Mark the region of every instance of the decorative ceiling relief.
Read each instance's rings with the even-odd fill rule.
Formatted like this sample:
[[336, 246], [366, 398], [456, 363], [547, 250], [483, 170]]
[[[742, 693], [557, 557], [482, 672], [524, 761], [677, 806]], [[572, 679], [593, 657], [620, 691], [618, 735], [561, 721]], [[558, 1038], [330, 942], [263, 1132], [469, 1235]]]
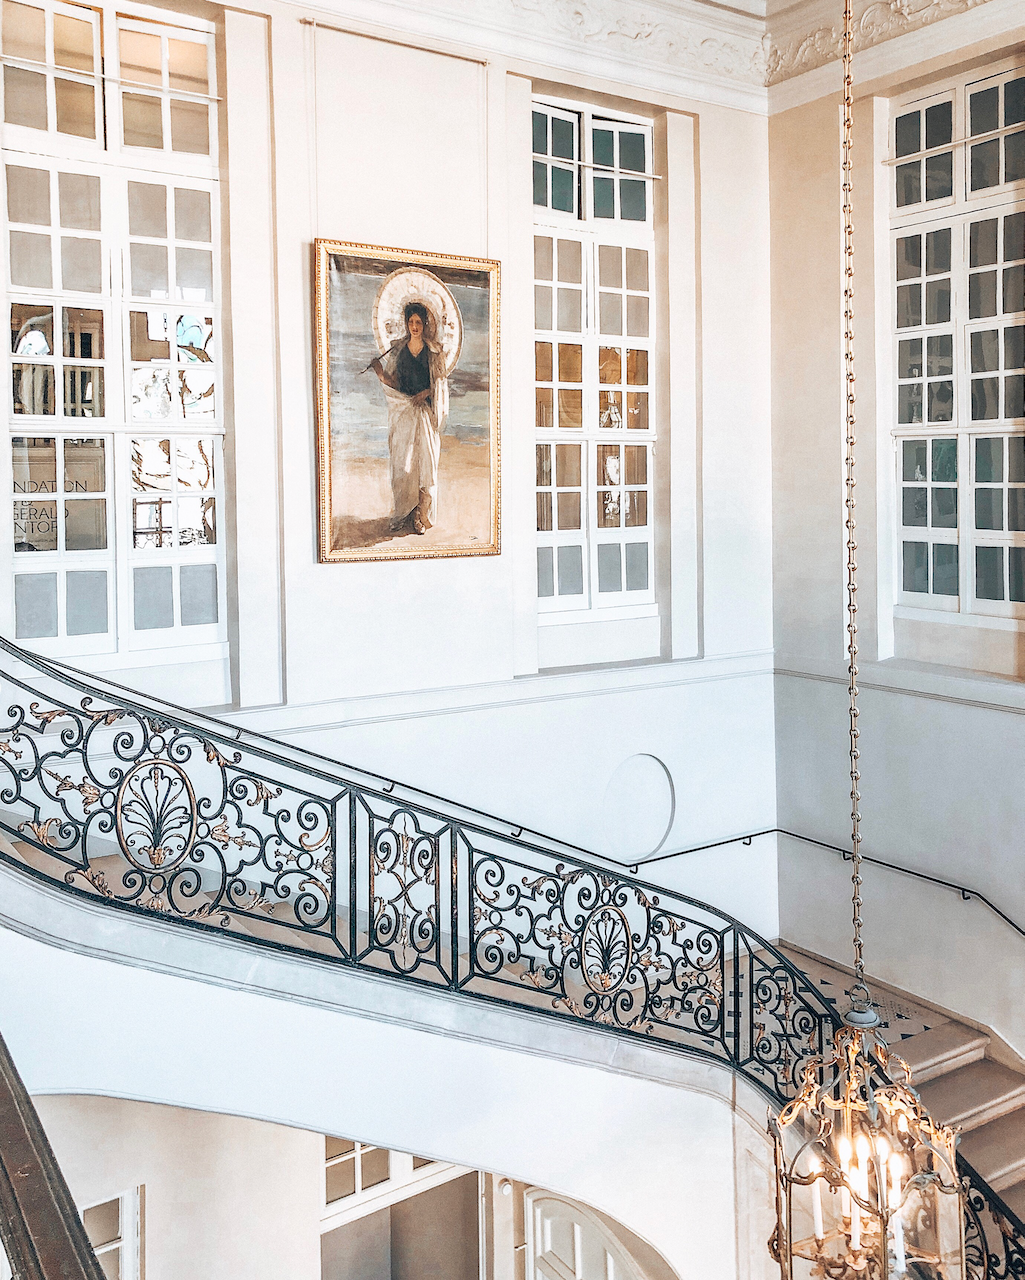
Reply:
[[[988, 0], [871, 0], [855, 9], [854, 52], [870, 48], [885, 41], [979, 6]], [[841, 58], [842, 32], [838, 25], [820, 27], [807, 34], [796, 34], [787, 41], [777, 43], [776, 38], [770, 38], [766, 69], [766, 85], [772, 85]]]

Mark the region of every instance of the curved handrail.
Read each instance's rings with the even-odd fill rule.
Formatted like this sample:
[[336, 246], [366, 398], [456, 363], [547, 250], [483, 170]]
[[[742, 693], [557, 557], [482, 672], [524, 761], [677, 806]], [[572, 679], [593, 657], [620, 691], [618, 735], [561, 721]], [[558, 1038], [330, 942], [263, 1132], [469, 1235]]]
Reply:
[[[714, 1061], [746, 1078], [777, 1107], [796, 1094], [807, 1059], [823, 1055], [839, 1022], [837, 1011], [785, 954], [725, 912], [577, 854], [570, 846], [440, 798], [93, 677], [0, 640], [0, 650], [36, 674], [31, 684], [17, 670], [0, 670], [0, 830], [8, 835], [0, 860], [97, 903], [333, 963], [578, 1023]], [[981, 1262], [972, 1275], [997, 1280], [1024, 1254], [1025, 1227], [966, 1164], [971, 1196], [966, 1222]], [[983, 1226], [987, 1210], [1002, 1235], [1004, 1259]]]

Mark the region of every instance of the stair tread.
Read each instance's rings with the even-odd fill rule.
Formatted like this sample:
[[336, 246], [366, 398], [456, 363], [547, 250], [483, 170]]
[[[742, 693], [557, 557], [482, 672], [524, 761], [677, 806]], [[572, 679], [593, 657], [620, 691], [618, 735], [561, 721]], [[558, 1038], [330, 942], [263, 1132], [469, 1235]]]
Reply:
[[942, 1123], [969, 1124], [973, 1115], [984, 1115], [992, 1121], [994, 1108], [1009, 1110], [1016, 1104], [1025, 1103], [1025, 1075], [992, 1060], [982, 1059], [959, 1067], [936, 1078], [920, 1087], [921, 1096], [930, 1113]]
[[991, 1038], [984, 1033], [956, 1021], [948, 1021], [890, 1046], [893, 1051], [907, 1062], [916, 1078], [922, 1078], [923, 1073], [940, 1066], [947, 1060], [959, 1060], [973, 1053], [981, 1057]]
[[1021, 1219], [1025, 1220], [1025, 1178], [1008, 1187], [999, 1193], [1001, 1197], [1012, 1211]]
[[964, 1135], [960, 1144], [961, 1153], [986, 1181], [999, 1188], [999, 1183], [1017, 1171], [1025, 1175], [1025, 1109], [1019, 1109], [979, 1127]]

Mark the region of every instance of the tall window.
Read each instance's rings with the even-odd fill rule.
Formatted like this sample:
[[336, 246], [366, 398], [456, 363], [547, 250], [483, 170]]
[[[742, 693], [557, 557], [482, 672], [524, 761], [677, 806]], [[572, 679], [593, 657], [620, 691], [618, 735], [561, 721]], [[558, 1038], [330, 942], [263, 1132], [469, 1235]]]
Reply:
[[895, 411], [900, 525], [898, 577], [902, 604], [970, 614], [1025, 617], [1025, 69], [1019, 65], [985, 77], [968, 76], [925, 99], [909, 101], [896, 109], [893, 123], [892, 202], [896, 365]]
[[545, 612], [613, 610], [654, 603], [652, 501], [655, 442], [653, 371], [654, 330], [651, 129], [648, 124], [608, 118], [590, 111], [537, 102], [533, 114], [533, 159], [535, 317], [537, 569], [539, 608]]
[[218, 343], [217, 124], [213, 33], [211, 24], [174, 25], [133, 19], [122, 7], [3, 0], [4, 152], [10, 341], [6, 387], [16, 635], [56, 654], [128, 651], [224, 639], [222, 408]]

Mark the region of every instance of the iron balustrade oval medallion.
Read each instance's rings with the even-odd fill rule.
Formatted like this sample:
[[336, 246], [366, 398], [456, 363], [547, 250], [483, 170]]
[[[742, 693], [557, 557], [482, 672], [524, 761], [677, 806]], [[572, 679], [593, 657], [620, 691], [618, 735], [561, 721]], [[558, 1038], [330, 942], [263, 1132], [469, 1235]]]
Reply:
[[196, 801], [191, 782], [183, 770], [174, 763], [162, 760], [149, 760], [137, 763], [125, 776], [118, 791], [115, 809], [116, 833], [123, 854], [135, 867], [146, 872], [159, 870], [165, 874], [177, 866], [188, 856], [196, 839], [198, 820]]
[[632, 954], [630, 927], [622, 911], [615, 906], [603, 905], [594, 910], [584, 925], [580, 939], [581, 969], [586, 982], [596, 994], [614, 993], [624, 982], [629, 972]]

